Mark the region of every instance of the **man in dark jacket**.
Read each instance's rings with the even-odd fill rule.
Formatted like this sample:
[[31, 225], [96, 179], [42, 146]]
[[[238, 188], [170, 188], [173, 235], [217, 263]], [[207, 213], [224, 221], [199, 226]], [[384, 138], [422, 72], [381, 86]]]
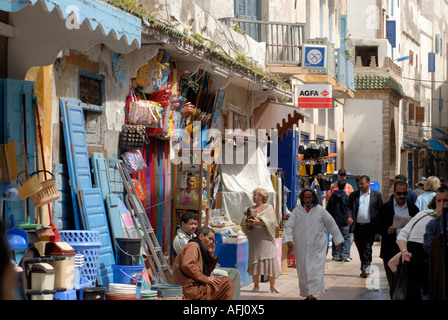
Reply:
[[375, 222], [375, 232], [381, 236], [381, 245], [380, 258], [382, 258], [384, 267], [389, 284], [391, 298], [393, 293], [393, 278], [394, 276], [388, 265], [389, 260], [400, 251], [396, 242], [398, 233], [407, 222], [421, 210], [411, 201], [407, 200], [408, 188], [406, 181], [398, 180], [394, 183], [394, 188], [393, 195], [395, 196], [379, 208], [377, 218]]
[[344, 238], [344, 241], [341, 245], [340, 249], [338, 251], [333, 241], [332, 248], [332, 252], [333, 260], [349, 262], [350, 260], [350, 251], [351, 247], [350, 234], [349, 227], [347, 223], [345, 207], [347, 206], [348, 196], [345, 189], [348, 183], [344, 180], [339, 180], [337, 183], [338, 188], [334, 190], [329, 199], [327, 205], [326, 209], [332, 216], [336, 222]]
[[[394, 177], [394, 182], [401, 180], [405, 181], [408, 187], [407, 192], [406, 200], [407, 200], [415, 204], [415, 203], [417, 199], [417, 194], [412, 190], [408, 184], [408, 182], [406, 176], [402, 175], [398, 175]], [[394, 196], [394, 194], [392, 194], [390, 198], [391, 201]]]
[[348, 199], [346, 209], [347, 223], [350, 227], [350, 231], [354, 233], [354, 241], [358, 250], [361, 262], [361, 276], [367, 278], [370, 274], [369, 270], [372, 259], [372, 248], [375, 238], [374, 223], [377, 215], [377, 211], [383, 203], [381, 193], [370, 189], [370, 178], [365, 175], [359, 177], [358, 184], [359, 189], [351, 193]]

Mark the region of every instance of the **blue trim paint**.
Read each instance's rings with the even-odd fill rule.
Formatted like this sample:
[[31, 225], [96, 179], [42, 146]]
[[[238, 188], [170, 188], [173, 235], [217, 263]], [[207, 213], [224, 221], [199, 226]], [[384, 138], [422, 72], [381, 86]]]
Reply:
[[[106, 37], [112, 32], [119, 41], [124, 36], [130, 46], [136, 40], [140, 48], [141, 44], [141, 19], [125, 12], [113, 6], [99, 1], [91, 0], [42, 0], [48, 12], [52, 12], [56, 6], [64, 20], [74, 13], [80, 26], [86, 19], [94, 32], [100, 25]], [[18, 0], [14, 1], [4, 0], [0, 0], [0, 11], [14, 12], [19, 10], [29, 4], [34, 5], [39, 0]]]

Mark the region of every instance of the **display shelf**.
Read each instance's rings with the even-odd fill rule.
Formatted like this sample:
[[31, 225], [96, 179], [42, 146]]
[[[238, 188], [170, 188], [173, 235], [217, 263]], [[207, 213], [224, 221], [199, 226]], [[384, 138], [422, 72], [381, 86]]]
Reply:
[[[197, 157], [194, 161], [183, 161], [179, 164], [174, 165], [173, 178], [173, 194], [172, 241], [176, 234], [176, 229], [180, 224], [180, 217], [183, 212], [188, 211], [192, 211], [197, 212], [198, 218], [198, 226], [204, 225], [208, 226], [209, 222], [211, 170], [212, 165], [203, 161], [207, 154], [208, 150], [191, 150], [192, 156], [188, 159], [193, 159], [195, 155], [200, 155], [200, 162]], [[205, 212], [205, 217], [202, 213]]]

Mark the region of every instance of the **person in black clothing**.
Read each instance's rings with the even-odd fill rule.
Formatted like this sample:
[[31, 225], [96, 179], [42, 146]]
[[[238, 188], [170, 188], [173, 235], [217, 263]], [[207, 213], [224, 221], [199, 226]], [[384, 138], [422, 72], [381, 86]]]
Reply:
[[332, 252], [333, 260], [349, 262], [351, 260], [350, 255], [351, 244], [349, 227], [347, 223], [345, 207], [347, 206], [348, 196], [345, 190], [347, 183], [345, 180], [340, 180], [337, 182], [338, 186], [338, 190], [334, 190], [329, 199], [327, 205], [326, 209], [332, 216], [336, 222], [344, 238], [344, 241], [341, 245], [338, 251], [333, 241], [332, 245]]
[[[398, 175], [394, 177], [394, 182], [401, 180], [406, 182], [407, 187], [408, 187], [406, 199], [407, 200], [415, 204], [415, 203], [417, 199], [417, 194], [412, 190], [408, 184], [408, 182], [406, 176], [402, 175]], [[391, 194], [390, 200], [394, 197], [394, 193]]]
[[366, 278], [370, 275], [369, 271], [372, 259], [372, 248], [375, 238], [374, 223], [377, 215], [377, 211], [383, 203], [381, 193], [370, 189], [370, 178], [365, 175], [361, 175], [358, 181], [359, 190], [352, 192], [349, 196], [346, 208], [347, 223], [350, 227], [350, 232], [354, 232], [354, 241], [358, 251], [361, 262], [361, 272], [360, 276]]
[[424, 235], [423, 249], [430, 257], [429, 270], [430, 268], [429, 274], [428, 295], [429, 300], [441, 300], [445, 299], [444, 294], [444, 280], [443, 257], [443, 245], [442, 241], [443, 219], [443, 207], [448, 206], [448, 186], [441, 186], [436, 193], [436, 213], [437, 217], [426, 224], [426, 231]]
[[[399, 230], [396, 225], [394, 227], [394, 216], [398, 216], [404, 218], [408, 217], [409, 219], [414, 216], [420, 211], [416, 205], [407, 199], [408, 187], [406, 182], [402, 180], [397, 180], [394, 184], [394, 197], [379, 208], [377, 218], [375, 224], [375, 232], [381, 236], [381, 243], [380, 258], [383, 258], [383, 263], [390, 289], [390, 295], [393, 296], [393, 283], [394, 275], [389, 266], [388, 265], [389, 260], [393, 257], [400, 251], [396, 242]], [[406, 224], [405, 222], [402, 227]]]

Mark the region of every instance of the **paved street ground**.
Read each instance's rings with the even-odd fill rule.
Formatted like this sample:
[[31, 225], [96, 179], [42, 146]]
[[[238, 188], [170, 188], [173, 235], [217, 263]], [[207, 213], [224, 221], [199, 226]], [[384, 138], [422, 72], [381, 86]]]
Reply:
[[[389, 289], [382, 261], [379, 257], [380, 246], [380, 242], [375, 242], [373, 248], [372, 274], [368, 279], [360, 277], [360, 260], [355, 246], [353, 243], [351, 253], [352, 261], [348, 262], [340, 262], [332, 260], [331, 249], [328, 251], [324, 280], [326, 292], [316, 296], [318, 300], [390, 300]], [[260, 291], [257, 293], [252, 293], [253, 284], [241, 288], [240, 299], [245, 300], [303, 300], [304, 298], [299, 295], [298, 278], [296, 269], [288, 268], [288, 274], [281, 274], [276, 280], [276, 285], [282, 293], [271, 293], [269, 289], [269, 282], [264, 282], [260, 283]]]

